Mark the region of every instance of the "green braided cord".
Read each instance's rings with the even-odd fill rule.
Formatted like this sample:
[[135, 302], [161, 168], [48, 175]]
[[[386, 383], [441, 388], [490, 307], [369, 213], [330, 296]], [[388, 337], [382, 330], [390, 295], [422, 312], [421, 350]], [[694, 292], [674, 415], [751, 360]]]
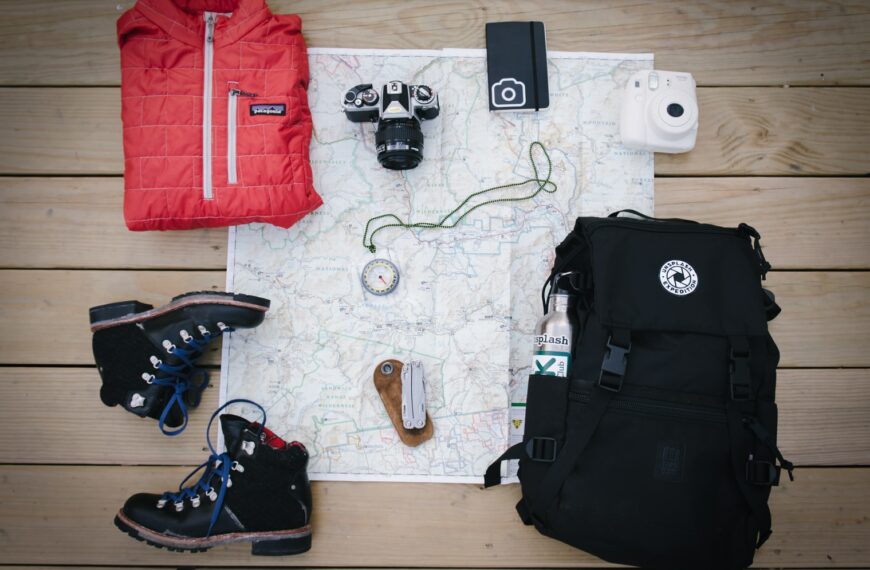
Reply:
[[[463, 219], [476, 210], [487, 205], [499, 203], [519, 202], [532, 199], [542, 192], [553, 193], [557, 190], [557, 185], [550, 180], [552, 173], [552, 163], [549, 155], [542, 143], [535, 141], [529, 147], [529, 160], [534, 174], [533, 178], [487, 188], [471, 194], [449, 213], [444, 216], [439, 222], [420, 222], [414, 223], [404, 222], [394, 214], [384, 214], [370, 218], [366, 224], [363, 239], [363, 244], [371, 253], [376, 253], [377, 249], [373, 242], [374, 236], [382, 230], [389, 228], [424, 229], [451, 229], [456, 227]], [[476, 197], [494, 191], [524, 186], [531, 183], [537, 183], [537, 189], [529, 195], [510, 198], [501, 198], [486, 201], [470, 208], [452, 222], [447, 223], [448, 219], [459, 211], [470, 201]], [[540, 149], [547, 161], [547, 173], [544, 179], [540, 177], [533, 153], [536, 148]], [[369, 230], [373, 222], [385, 218], [393, 219], [396, 223], [389, 223], [378, 226], [369, 235]]]

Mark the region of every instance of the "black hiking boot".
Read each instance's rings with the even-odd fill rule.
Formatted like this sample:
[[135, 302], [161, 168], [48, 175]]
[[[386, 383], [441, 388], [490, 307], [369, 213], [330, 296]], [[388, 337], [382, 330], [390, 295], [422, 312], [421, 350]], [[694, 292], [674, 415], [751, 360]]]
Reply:
[[[151, 545], [175, 551], [200, 552], [217, 545], [235, 542], [252, 542], [252, 555], [287, 555], [305, 552], [311, 548], [311, 531], [310, 520], [312, 503], [307, 471], [308, 453], [300, 442], [286, 443], [261, 424], [250, 422], [242, 417], [226, 414], [220, 418], [227, 451], [219, 454], [214, 450], [208, 432], [215, 418], [224, 407], [236, 403], [252, 404], [261, 410], [265, 424], [265, 413], [260, 405], [247, 400], [232, 400], [217, 410], [212, 416], [207, 429], [207, 442], [212, 455], [182, 481], [178, 491], [159, 494], [137, 494], [130, 497], [115, 518], [115, 525], [132, 537]], [[204, 468], [204, 472], [196, 484], [186, 488], [182, 487], [193, 475]]]
[[102, 381], [101, 400], [108, 406], [122, 405], [125, 409], [139, 416], [157, 419], [160, 429], [167, 435], [177, 435], [187, 426], [188, 408], [198, 407], [202, 391], [208, 386], [208, 373], [194, 364], [211, 341], [236, 328], [251, 328], [260, 324], [271, 302], [267, 299], [247, 295], [217, 292], [191, 292], [173, 298], [171, 302], [159, 308], [133, 300], [98, 306], [90, 309], [90, 321], [93, 334], [93, 352]]

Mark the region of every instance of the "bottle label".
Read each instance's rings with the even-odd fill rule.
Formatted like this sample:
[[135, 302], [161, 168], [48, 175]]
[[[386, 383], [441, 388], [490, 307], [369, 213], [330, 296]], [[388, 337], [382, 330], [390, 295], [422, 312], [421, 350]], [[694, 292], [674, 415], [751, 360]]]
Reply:
[[535, 351], [533, 358], [533, 367], [532, 374], [567, 377], [570, 367], [571, 356], [569, 352], [549, 351]]

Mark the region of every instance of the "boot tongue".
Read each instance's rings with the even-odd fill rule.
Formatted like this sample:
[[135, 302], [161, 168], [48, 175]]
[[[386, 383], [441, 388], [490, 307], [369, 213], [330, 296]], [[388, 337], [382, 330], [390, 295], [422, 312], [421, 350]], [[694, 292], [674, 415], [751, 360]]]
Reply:
[[[254, 424], [244, 418], [230, 414], [224, 414], [220, 416], [221, 426], [227, 450], [231, 457], [237, 457], [239, 448], [243, 440], [243, 435], [246, 430], [256, 432]], [[247, 439], [252, 439], [250, 434]]]

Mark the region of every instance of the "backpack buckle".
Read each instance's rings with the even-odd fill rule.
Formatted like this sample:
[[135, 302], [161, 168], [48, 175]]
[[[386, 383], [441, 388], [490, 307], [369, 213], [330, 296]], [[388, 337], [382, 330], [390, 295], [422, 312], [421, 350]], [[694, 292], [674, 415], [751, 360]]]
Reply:
[[737, 401], [745, 401], [750, 399], [752, 394], [749, 361], [750, 354], [748, 350], [744, 352], [739, 352], [732, 348], [730, 354], [730, 365], [729, 369], [730, 381], [731, 399]]
[[780, 478], [780, 468], [772, 463], [767, 461], [749, 459], [746, 464], [746, 479], [750, 484], [764, 486], [778, 486]]
[[604, 389], [616, 392], [620, 391], [627, 366], [627, 356], [631, 350], [631, 342], [626, 348], [615, 344], [610, 336], [606, 344], [607, 350], [605, 353], [598, 382], [598, 386]]
[[557, 444], [555, 438], [545, 437], [533, 437], [526, 443], [525, 448], [527, 455], [531, 460], [541, 462], [546, 462], [550, 463], [555, 461], [556, 457]]

